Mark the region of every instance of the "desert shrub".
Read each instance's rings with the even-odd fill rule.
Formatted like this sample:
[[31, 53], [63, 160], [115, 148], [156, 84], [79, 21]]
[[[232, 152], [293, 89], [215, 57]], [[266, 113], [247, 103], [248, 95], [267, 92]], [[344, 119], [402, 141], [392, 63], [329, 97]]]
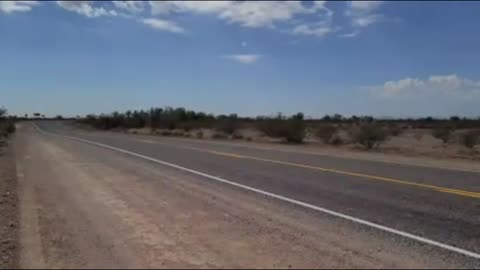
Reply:
[[277, 138], [281, 138], [285, 139], [288, 143], [302, 143], [304, 139], [305, 135], [305, 129], [306, 127], [303, 114], [299, 113], [289, 117], [291, 118], [286, 118], [280, 114], [274, 118], [263, 118], [258, 121], [257, 128], [266, 135], [270, 137]]
[[232, 139], [243, 139], [244, 138], [243, 135], [237, 133], [233, 133], [235, 134], [232, 134]]
[[266, 135], [270, 137], [281, 137], [282, 121], [281, 119], [266, 119], [264, 120], [260, 120], [257, 124], [257, 129]]
[[178, 124], [178, 128], [182, 129], [186, 132], [187, 132], [191, 131], [194, 127], [194, 124], [189, 122], [184, 122], [186, 123], [182, 123]]
[[336, 146], [341, 145], [345, 142], [343, 140], [340, 136], [336, 135], [333, 135], [329, 142], [331, 144]]
[[352, 140], [357, 143], [363, 146], [368, 150], [377, 147], [387, 139], [388, 137], [387, 131], [378, 124], [374, 123], [365, 123], [351, 131]]
[[440, 126], [442, 127], [437, 127], [433, 129], [432, 130], [432, 136], [433, 136], [438, 139], [443, 140], [441, 141], [445, 144], [448, 143], [451, 137], [454, 130], [455, 129], [449, 126]]
[[8, 137], [8, 133], [5, 128], [4, 129], [1, 125], [0, 128], [0, 140], [2, 140], [4, 138]]
[[173, 134], [173, 132], [169, 130], [164, 130], [159, 133], [161, 136], [172, 136]]
[[227, 135], [220, 133], [214, 133], [212, 136], [213, 139], [227, 139], [228, 137]]
[[472, 148], [480, 142], [480, 130], [471, 130], [466, 132], [459, 138], [461, 139], [460, 142], [465, 146], [468, 148]]
[[15, 132], [15, 124], [12, 118], [8, 118], [6, 109], [2, 107], [0, 107], [0, 138], [5, 138], [9, 136], [11, 134]]
[[288, 119], [286, 123], [286, 127], [284, 136], [287, 142], [292, 143], [302, 143], [305, 137], [305, 124], [304, 117], [302, 113], [297, 113], [299, 114], [294, 115]]
[[229, 134], [233, 134], [239, 127], [239, 121], [236, 116], [237, 115], [231, 115], [233, 116], [222, 118], [224, 119], [219, 119], [218, 122], [216, 129], [224, 133]]
[[244, 138], [247, 140], [245, 141], [252, 141], [252, 139], [253, 138], [249, 137]]
[[320, 125], [322, 126], [318, 126], [315, 131], [315, 135], [319, 138], [325, 143], [331, 143], [331, 139], [332, 139], [337, 130], [337, 129], [335, 126], [331, 125]]
[[397, 124], [392, 124], [388, 126], [388, 132], [390, 136], [398, 136], [402, 134], [404, 130], [402, 127]]
[[203, 131], [197, 131], [195, 135], [197, 137], [195, 138], [202, 139], [203, 139], [204, 135]]
[[184, 133], [186, 132], [180, 131], [176, 130], [178, 131], [173, 131], [172, 134], [172, 136], [181, 137], [182, 137], [186, 134]]
[[16, 129], [15, 125], [13, 121], [9, 121], [9, 122], [7, 126], [7, 133], [11, 134], [15, 132], [16, 130]]

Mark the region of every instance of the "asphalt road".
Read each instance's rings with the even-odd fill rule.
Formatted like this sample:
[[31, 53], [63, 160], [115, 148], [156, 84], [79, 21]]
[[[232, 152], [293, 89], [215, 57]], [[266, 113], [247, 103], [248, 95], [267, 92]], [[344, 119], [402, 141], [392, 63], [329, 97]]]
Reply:
[[[359, 234], [373, 244], [382, 241], [382, 245], [396, 250], [391, 254], [369, 254], [378, 263], [312, 264], [308, 266], [359, 267], [372, 266], [391, 267], [479, 267], [480, 245], [480, 173], [464, 171], [395, 164], [289, 152], [223, 143], [219, 144], [200, 140], [190, 140], [78, 130], [57, 122], [38, 121], [36, 130], [32, 126], [24, 131], [29, 140], [39, 139], [46, 140], [51, 144], [66, 142], [86, 150], [102, 152], [96, 155], [120, 156], [129, 160], [146, 163], [158, 170], [175, 171], [195, 181], [221, 186], [233, 194], [238, 193], [277, 205], [288, 205], [287, 210], [283, 209], [280, 215], [293, 215], [298, 212], [330, 224], [340, 224], [347, 227], [349, 233]], [[393, 257], [402, 258], [400, 262], [389, 264], [381, 260]], [[344, 233], [338, 241], [346, 241], [344, 245], [348, 246], [349, 235]], [[349, 257], [360, 256], [361, 251], [356, 247]], [[235, 266], [259, 266], [260, 264], [239, 263]], [[262, 265], [268, 267], [280, 267], [289, 265]], [[156, 181], [150, 176], [143, 176], [150, 181]], [[241, 207], [243, 201], [237, 201], [237, 207]], [[120, 170], [126, 164], [118, 164]], [[224, 266], [229, 264], [209, 265]], [[420, 262], [416, 256], [423, 258]], [[323, 228], [320, 223], [319, 230]], [[230, 183], [240, 184], [235, 186]]]

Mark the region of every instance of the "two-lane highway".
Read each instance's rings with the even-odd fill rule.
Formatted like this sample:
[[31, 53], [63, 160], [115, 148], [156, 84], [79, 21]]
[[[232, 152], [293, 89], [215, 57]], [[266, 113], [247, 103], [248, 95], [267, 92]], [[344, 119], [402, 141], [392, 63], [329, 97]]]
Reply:
[[480, 250], [480, 173], [465, 171], [403, 165], [325, 156], [320, 156], [250, 147], [245, 147], [227, 143], [218, 144], [196, 140], [141, 136], [90, 131], [86, 132], [55, 122], [37, 122], [35, 126], [39, 136], [55, 138], [105, 149], [120, 155], [130, 156], [156, 163], [160, 168], [169, 167], [198, 176], [203, 176], [208, 181], [217, 179], [227, 185], [232, 184], [240, 189], [247, 189], [262, 196], [269, 196], [284, 202], [291, 202], [301, 208], [309, 208], [313, 213], [317, 207], [322, 213], [341, 219], [346, 219], [361, 230], [377, 230], [406, 243], [401, 245], [418, 245], [428, 249], [437, 250], [445, 260], [456, 260], [461, 257], [474, 265], [478, 261]]

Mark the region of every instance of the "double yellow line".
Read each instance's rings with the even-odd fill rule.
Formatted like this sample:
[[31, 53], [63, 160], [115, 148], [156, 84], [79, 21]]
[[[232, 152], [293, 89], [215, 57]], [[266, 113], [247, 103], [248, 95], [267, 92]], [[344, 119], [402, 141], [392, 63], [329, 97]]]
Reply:
[[[295, 167], [313, 170], [357, 177], [366, 179], [399, 184], [419, 188], [427, 189], [439, 192], [457, 195], [460, 196], [480, 199], [480, 192], [473, 192], [464, 190], [449, 188], [433, 185], [419, 183], [405, 180], [366, 174], [352, 172], [328, 168], [297, 163], [277, 160], [263, 158], [232, 153], [208, 150], [200, 148], [187, 146], [173, 146], [182, 148], [231, 158], [252, 160]], [[171, 144], [159, 142], [148, 142], [151, 143], [162, 144], [172, 146]]]

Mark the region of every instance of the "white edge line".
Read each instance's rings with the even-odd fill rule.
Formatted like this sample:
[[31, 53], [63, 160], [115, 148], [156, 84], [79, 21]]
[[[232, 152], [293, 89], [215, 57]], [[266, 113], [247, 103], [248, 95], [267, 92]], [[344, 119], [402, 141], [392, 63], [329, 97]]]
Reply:
[[44, 134], [56, 136], [70, 139], [112, 150], [140, 158], [147, 160], [184, 171], [207, 178], [213, 180], [240, 188], [260, 194], [296, 205], [327, 214], [353, 222], [374, 228], [420, 242], [454, 252], [477, 259], [480, 259], [480, 254], [467, 250], [456, 247], [433, 240], [406, 232], [395, 229], [382, 225], [344, 214], [331, 210], [293, 199], [241, 184], [194, 170], [146, 156], [126, 150], [108, 145], [75, 137], [51, 133], [43, 130], [33, 123], [37, 130]]

